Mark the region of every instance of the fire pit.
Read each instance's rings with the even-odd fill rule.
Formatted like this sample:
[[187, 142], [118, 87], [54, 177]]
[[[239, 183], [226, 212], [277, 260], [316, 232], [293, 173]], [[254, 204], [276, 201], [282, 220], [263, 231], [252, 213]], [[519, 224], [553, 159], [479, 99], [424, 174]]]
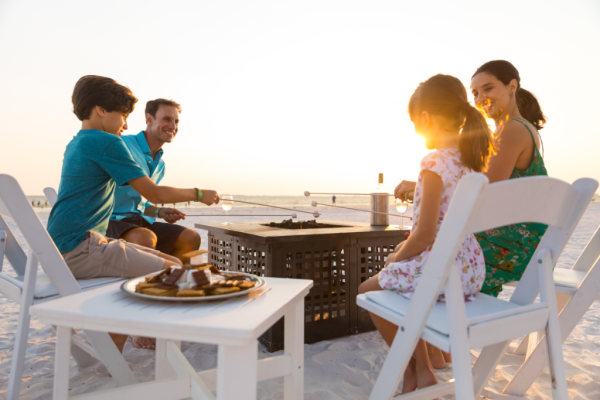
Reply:
[[[266, 277], [277, 277], [295, 279], [311, 279], [315, 284], [305, 300], [305, 342], [310, 343], [368, 331], [375, 329], [367, 312], [355, 305], [359, 284], [379, 272], [384, 266], [386, 256], [393, 251], [396, 245], [405, 239], [406, 231], [393, 226], [372, 226], [368, 224], [331, 221], [321, 221], [316, 228], [295, 228], [272, 227], [267, 222], [237, 222], [227, 226], [220, 223], [203, 224], [197, 222], [194, 227], [208, 231], [209, 261], [222, 270], [239, 271]], [[259, 339], [271, 353], [283, 349], [283, 325], [281, 320]]]

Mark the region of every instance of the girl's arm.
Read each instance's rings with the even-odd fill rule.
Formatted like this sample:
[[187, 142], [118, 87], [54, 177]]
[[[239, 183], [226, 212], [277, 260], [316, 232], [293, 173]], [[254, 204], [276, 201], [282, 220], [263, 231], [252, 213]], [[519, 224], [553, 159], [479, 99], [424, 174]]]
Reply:
[[386, 266], [391, 262], [396, 262], [404, 260], [417, 255], [424, 251], [428, 246], [432, 244], [435, 238], [441, 203], [443, 184], [441, 179], [436, 173], [426, 170], [422, 171], [422, 192], [418, 224], [415, 230], [398, 250], [388, 256], [386, 260]]

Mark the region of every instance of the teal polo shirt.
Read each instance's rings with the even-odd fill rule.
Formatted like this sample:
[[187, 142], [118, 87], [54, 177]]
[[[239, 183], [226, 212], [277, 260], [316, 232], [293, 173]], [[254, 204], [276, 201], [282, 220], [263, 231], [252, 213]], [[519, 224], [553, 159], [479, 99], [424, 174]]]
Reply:
[[[127, 135], [121, 137], [129, 150], [133, 158], [137, 163], [157, 185], [165, 175], [165, 164], [162, 158], [163, 152], [162, 148], [158, 151], [153, 159], [143, 131], [135, 135]], [[151, 224], [155, 223], [155, 218], [148, 217], [143, 215], [146, 208], [152, 205], [132, 187], [128, 185], [126, 186], [117, 188], [114, 195], [115, 201], [115, 205], [110, 219], [115, 220], [120, 220], [130, 217], [141, 216]]]
[[115, 188], [126, 184], [130, 181], [146, 175], [144, 171], [132, 157], [130, 152], [122, 139], [118, 136], [94, 129], [79, 131], [67, 146], [64, 155], [57, 201], [50, 212], [47, 229], [60, 252], [64, 254], [74, 249], [85, 240], [87, 231], [94, 231], [105, 236], [113, 209]]

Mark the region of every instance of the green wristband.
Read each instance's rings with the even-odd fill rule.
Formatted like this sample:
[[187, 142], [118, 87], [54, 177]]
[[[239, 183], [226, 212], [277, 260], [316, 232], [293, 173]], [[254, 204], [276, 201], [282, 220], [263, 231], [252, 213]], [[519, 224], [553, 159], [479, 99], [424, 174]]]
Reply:
[[159, 218], [159, 212], [161, 208], [162, 207], [157, 207], [155, 210], [155, 218]]
[[410, 204], [411, 204], [415, 201], [413, 200], [415, 199], [411, 200], [408, 199], [408, 195], [410, 192], [414, 192], [414, 190], [409, 190], [404, 193], [405, 201]]
[[203, 194], [201, 190], [197, 188], [195, 188], [197, 192], [197, 198], [196, 202], [200, 202], [203, 196]]

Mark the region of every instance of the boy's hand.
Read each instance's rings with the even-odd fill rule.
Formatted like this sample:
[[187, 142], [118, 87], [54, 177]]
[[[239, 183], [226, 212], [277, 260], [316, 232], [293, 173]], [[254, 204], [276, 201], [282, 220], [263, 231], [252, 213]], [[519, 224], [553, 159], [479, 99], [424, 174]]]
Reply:
[[213, 204], [218, 204], [220, 200], [220, 198], [217, 192], [213, 190], [202, 190], [202, 198], [200, 202], [204, 204], [209, 206]]
[[172, 224], [178, 221], [178, 220], [185, 219], [186, 215], [178, 210], [173, 208], [161, 208], [159, 211], [158, 217], [163, 219], [170, 224]]

